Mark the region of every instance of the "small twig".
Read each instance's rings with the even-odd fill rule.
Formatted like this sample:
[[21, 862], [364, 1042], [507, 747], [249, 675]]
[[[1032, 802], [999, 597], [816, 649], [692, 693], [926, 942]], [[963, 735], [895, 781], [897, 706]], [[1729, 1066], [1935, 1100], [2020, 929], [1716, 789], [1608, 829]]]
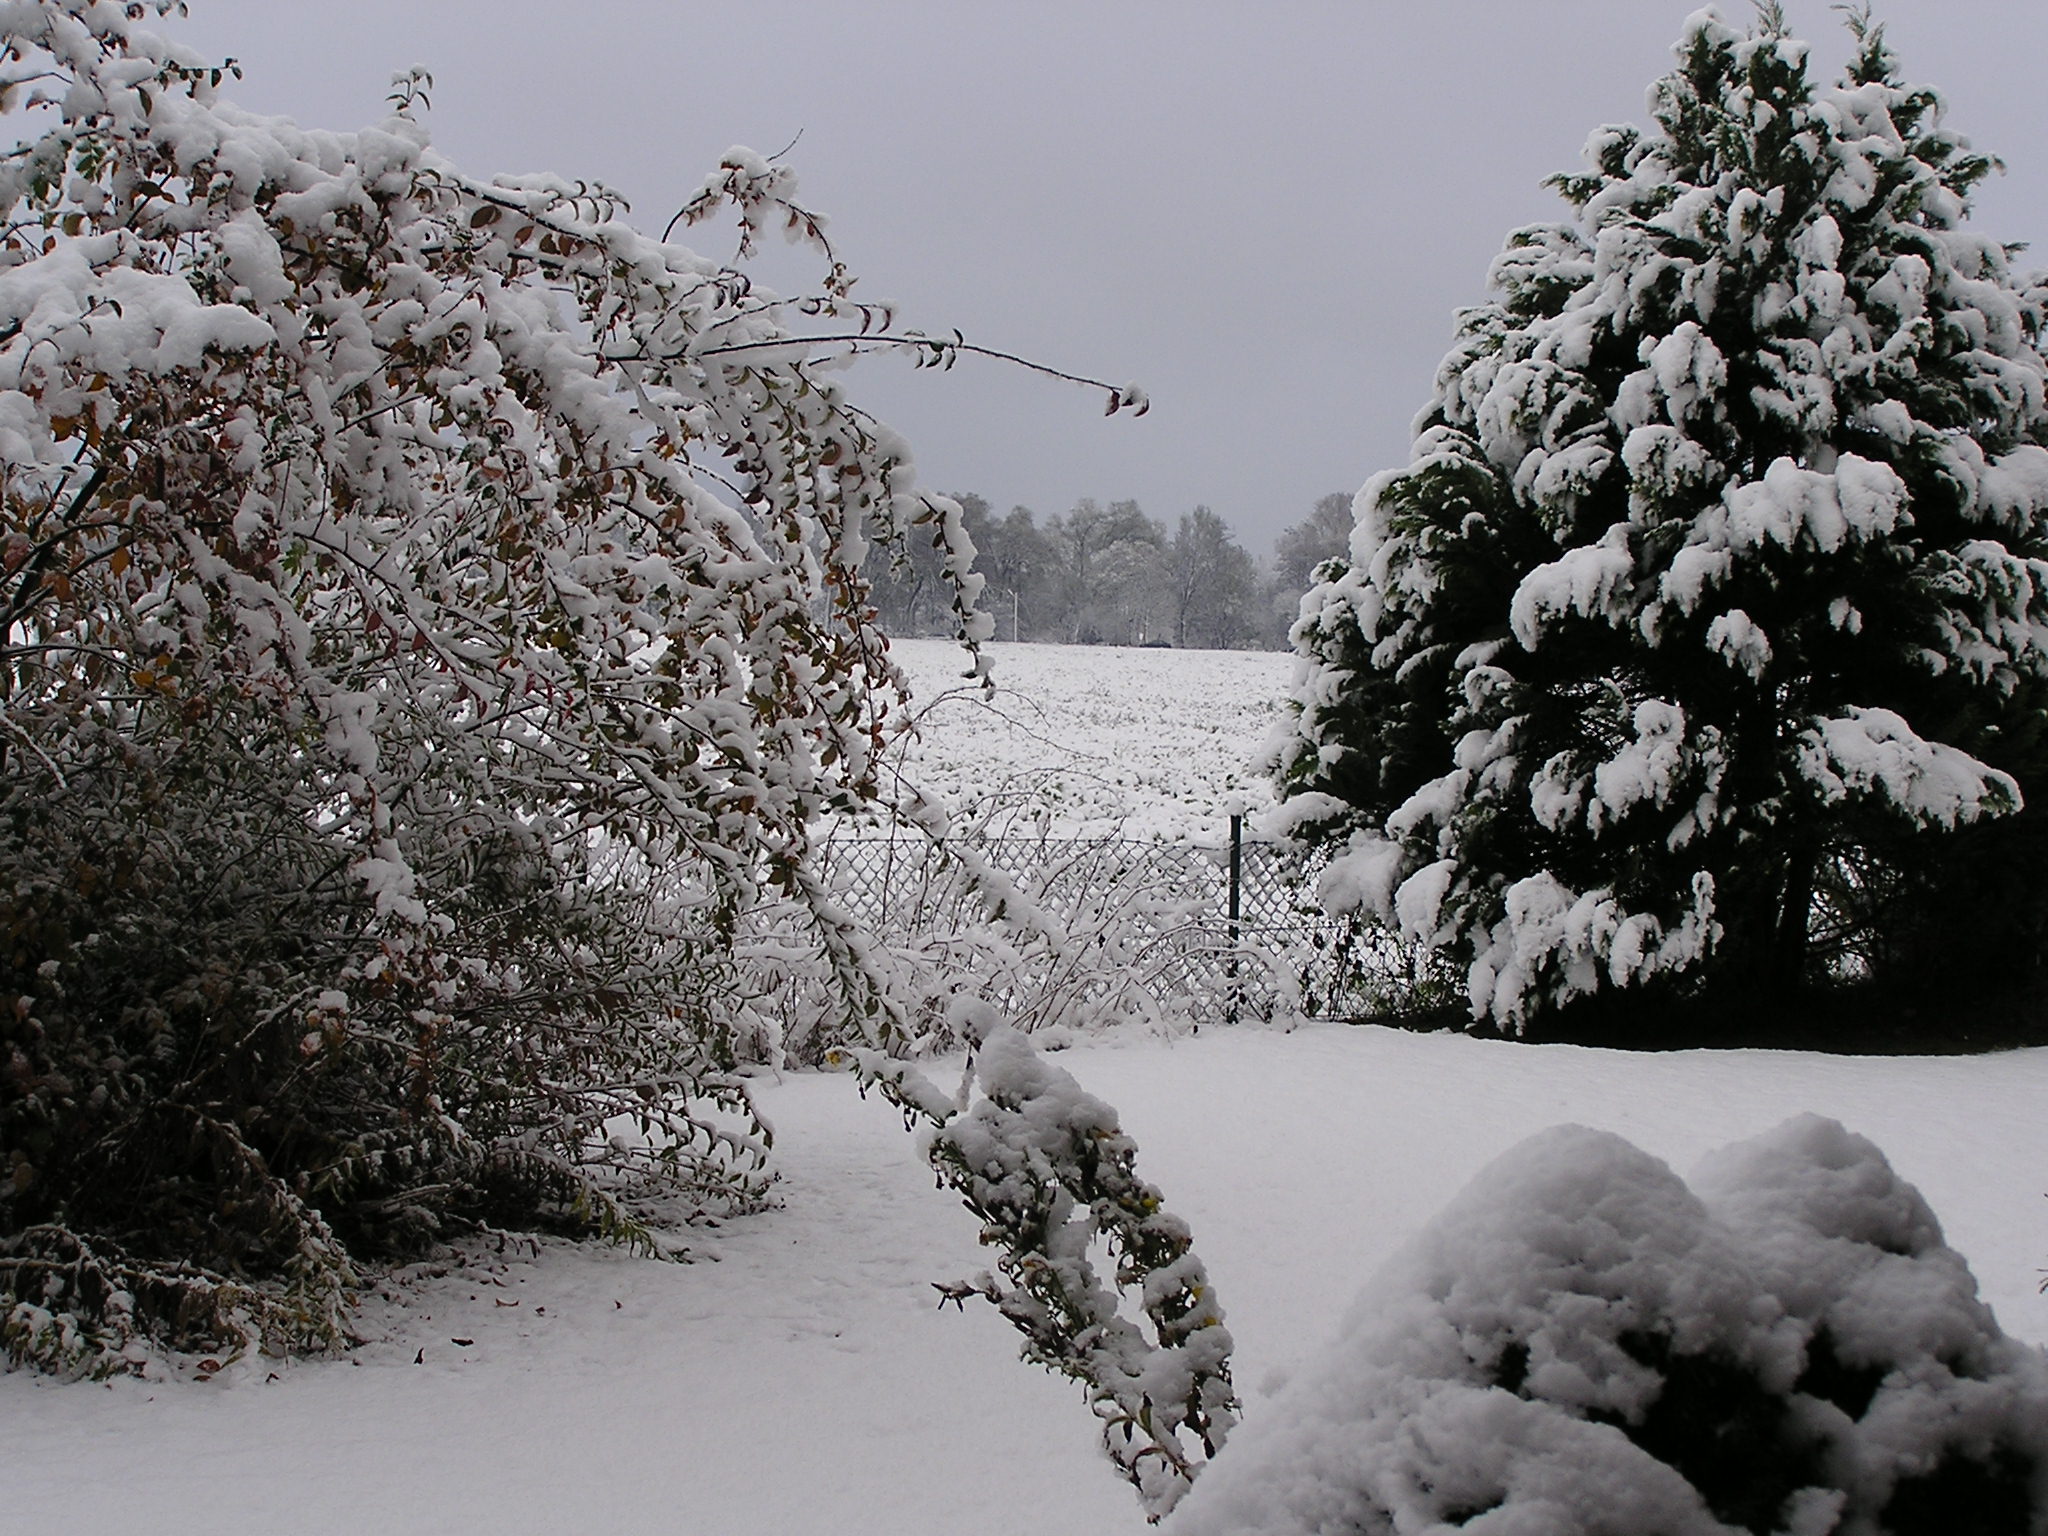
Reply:
[[55, 779], [60, 790], [69, 793], [70, 786], [61, 768], [40, 746], [28, 732], [12, 719], [0, 714], [0, 722], [16, 735], [29, 750], [44, 763]]
[[820, 335], [793, 335], [782, 338], [730, 343], [689, 352], [666, 354], [605, 354], [605, 360], [616, 362], [639, 361], [667, 362], [689, 357], [716, 357], [756, 351], [796, 347], [846, 344], [870, 349], [884, 347], [919, 349], [939, 353], [965, 353], [1004, 362], [1053, 378], [1102, 391], [1113, 397], [1113, 408], [1135, 403], [1137, 416], [1149, 411], [1149, 402], [1132, 386], [1117, 386], [1096, 378], [1072, 373], [1015, 354], [959, 339], [847, 333]]
[[74, 531], [73, 521], [96, 496], [109, 474], [108, 466], [100, 465], [80, 489], [64, 514], [62, 531], [45, 542], [31, 561], [23, 568], [14, 596], [4, 616], [0, 616], [0, 636], [6, 635], [29, 610], [41, 586], [41, 579], [59, 544]]

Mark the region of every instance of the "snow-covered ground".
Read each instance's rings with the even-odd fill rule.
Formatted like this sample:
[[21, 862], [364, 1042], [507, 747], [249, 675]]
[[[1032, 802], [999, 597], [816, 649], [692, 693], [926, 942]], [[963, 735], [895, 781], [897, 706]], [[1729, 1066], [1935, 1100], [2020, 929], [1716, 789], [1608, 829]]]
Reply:
[[[18, 1374], [0, 1378], [0, 1530], [101, 1533], [533, 1533], [653, 1531], [723, 1536], [1081, 1536], [1145, 1530], [1136, 1502], [1100, 1458], [1078, 1390], [1017, 1362], [1010, 1332], [985, 1306], [939, 1312], [927, 1283], [983, 1268], [970, 1217], [934, 1185], [894, 1115], [840, 1077], [793, 1077], [763, 1085], [785, 1177], [783, 1209], [703, 1235], [704, 1262], [671, 1266], [592, 1249], [491, 1253], [365, 1315], [375, 1339], [354, 1361], [252, 1365], [215, 1381], [64, 1386]], [[1143, 1149], [1140, 1167], [1190, 1221], [1231, 1318], [1248, 1418], [1293, 1370], [1316, 1357], [1360, 1281], [1487, 1162], [1534, 1130], [1568, 1120], [1617, 1131], [1685, 1173], [1703, 1153], [1812, 1109], [1873, 1137], [1931, 1202], [2009, 1332], [2048, 1341], [2048, 1301], [2036, 1289], [2048, 1257], [2048, 1049], [1959, 1059], [1851, 1058], [1765, 1052], [1627, 1054], [1318, 1025], [1290, 1034], [1230, 1030], [1177, 1041], [1089, 1043], [1058, 1058], [1088, 1088], [1118, 1106]]]
[[1231, 812], [1269, 804], [1271, 790], [1249, 764], [1277, 723], [1295, 662], [1291, 653], [1001, 643], [988, 646], [998, 692], [991, 699], [963, 681], [963, 653], [948, 640], [894, 641], [892, 651], [912, 682], [923, 738], [906, 753], [905, 774], [912, 783], [971, 813], [1031, 805], [1045, 831], [1062, 836], [1122, 835], [1173, 840], [1221, 841]]
[[[1136, 1501], [1102, 1457], [1078, 1389], [1017, 1361], [1014, 1335], [985, 1304], [939, 1311], [931, 1285], [986, 1267], [969, 1215], [935, 1183], [894, 1114], [835, 1075], [762, 1081], [783, 1180], [781, 1209], [691, 1236], [702, 1262], [665, 1265], [594, 1247], [484, 1250], [365, 1307], [366, 1345], [349, 1361], [242, 1363], [213, 1379], [66, 1386], [24, 1375], [0, 1376], [0, 1530], [124, 1533], [543, 1533], [654, 1530], [692, 1536], [1107, 1536], [1146, 1529]], [[1932, 1203], [2008, 1332], [2048, 1342], [2048, 1301], [2037, 1288], [2048, 1259], [2048, 1049], [1966, 1059], [1852, 1058], [1766, 1052], [1630, 1054], [1319, 1025], [1288, 1034], [1243, 1029], [1171, 1041], [1099, 1040], [1059, 1056], [1086, 1088], [1115, 1104], [1142, 1147], [1141, 1169], [1191, 1222], [1239, 1343], [1236, 1370], [1249, 1417], [1331, 1338], [1354, 1291], [1485, 1164], [1535, 1130], [1569, 1121], [1616, 1131], [1676, 1166], [1810, 1109], [1873, 1137]], [[1272, 654], [998, 645], [995, 705], [957, 694], [958, 652], [940, 641], [909, 641], [897, 650], [930, 714], [910, 775], [973, 808], [1007, 787], [1044, 796], [1048, 831], [1216, 838], [1229, 811], [1265, 798], [1247, 763], [1276, 720], [1292, 661]]]

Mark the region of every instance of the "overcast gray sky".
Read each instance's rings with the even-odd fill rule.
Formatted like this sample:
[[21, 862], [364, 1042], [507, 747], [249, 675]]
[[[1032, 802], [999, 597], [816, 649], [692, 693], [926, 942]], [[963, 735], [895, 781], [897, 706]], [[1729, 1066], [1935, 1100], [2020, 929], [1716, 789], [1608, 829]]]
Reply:
[[[789, 159], [868, 297], [897, 300], [908, 322], [1148, 389], [1154, 408], [1144, 419], [1101, 418], [1099, 400], [1076, 389], [971, 358], [943, 376], [891, 361], [863, 362], [848, 387], [911, 438], [926, 484], [1056, 514], [1082, 496], [1135, 499], [1164, 520], [1207, 502], [1259, 550], [1317, 499], [1406, 458], [1408, 428], [1450, 339], [1453, 310], [1482, 296], [1487, 265], [1510, 228], [1560, 214], [1542, 178], [1579, 165], [1579, 148], [1598, 123], [1645, 120], [1644, 98], [1691, 6], [1643, 0], [1237, 0], [986, 3], [962, 0], [191, 0], [191, 20], [162, 26], [205, 52], [243, 61], [235, 100], [327, 128], [355, 128], [382, 115], [391, 72], [419, 62], [437, 77], [428, 120], [439, 147], [470, 172], [547, 170], [606, 181], [631, 197], [636, 221], [654, 232], [734, 142], [771, 154], [802, 133]], [[1908, 76], [1945, 92], [1953, 125], [2009, 166], [1978, 198], [1978, 227], [2048, 254], [2048, 5], [2039, 0], [1895, 0], [1879, 7]], [[1824, 0], [1789, 0], [1788, 13], [1831, 77], [1848, 47]]]

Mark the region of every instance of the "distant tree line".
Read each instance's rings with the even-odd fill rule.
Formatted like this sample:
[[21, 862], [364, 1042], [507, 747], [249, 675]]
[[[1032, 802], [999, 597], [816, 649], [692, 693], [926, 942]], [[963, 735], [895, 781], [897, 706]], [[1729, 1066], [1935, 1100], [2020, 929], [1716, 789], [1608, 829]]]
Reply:
[[[1282, 648], [1316, 566], [1346, 553], [1352, 526], [1351, 495], [1335, 492], [1319, 499], [1309, 515], [1280, 534], [1272, 559], [1261, 561], [1241, 546], [1227, 521], [1204, 504], [1182, 515], [1173, 527], [1143, 511], [1136, 501], [1083, 501], [1041, 523], [1032, 509], [1020, 505], [999, 516], [980, 494], [955, 492], [976, 550], [975, 568], [988, 580], [982, 600], [1002, 640], [1213, 648]], [[899, 636], [947, 633], [953, 622], [941, 550], [913, 539], [890, 569], [871, 571], [880, 624]]]

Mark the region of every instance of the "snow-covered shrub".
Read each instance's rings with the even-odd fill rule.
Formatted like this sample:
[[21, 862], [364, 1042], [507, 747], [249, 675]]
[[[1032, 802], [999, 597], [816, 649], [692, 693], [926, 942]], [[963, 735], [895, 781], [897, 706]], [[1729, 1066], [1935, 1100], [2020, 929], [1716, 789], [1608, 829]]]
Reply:
[[320, 826], [320, 807], [286, 771], [280, 743], [257, 721], [227, 739], [144, 741], [129, 730], [73, 735], [62, 785], [32, 759], [0, 788], [0, 926], [13, 948], [0, 958], [0, 991], [16, 1002], [4, 1029], [10, 1082], [0, 1096], [0, 1140], [12, 1162], [0, 1198], [0, 1343], [14, 1359], [69, 1372], [139, 1367], [138, 1337], [223, 1354], [257, 1345], [278, 1352], [340, 1343], [359, 1262], [407, 1253], [477, 1222], [519, 1222], [649, 1243], [641, 1218], [662, 1199], [670, 1214], [755, 1207], [765, 1195], [764, 1144], [705, 990], [730, 969], [687, 952], [714, 937], [686, 913], [647, 911], [647, 897], [592, 865], [593, 843], [495, 817], [488, 799], [419, 807], [412, 841], [447, 887], [443, 985], [378, 966], [374, 901], [350, 875], [350, 848]]
[[[1970, 189], [1994, 165], [1944, 125], [1936, 93], [1901, 83], [1877, 27], [1855, 15], [1856, 53], [1839, 85], [1816, 89], [1776, 6], [1745, 36], [1704, 10], [1688, 22], [1676, 70], [1653, 88], [1654, 126], [1599, 129], [1584, 173], [1555, 179], [1576, 216], [1514, 233], [1492, 271], [1492, 300], [1464, 312], [1407, 466], [1375, 477], [1359, 495], [1352, 557], [1306, 594], [1293, 638], [1304, 659], [1295, 727], [1276, 759], [1298, 832], [1342, 850], [1324, 881], [1328, 901], [1389, 923], [1456, 961], [1476, 1020], [1512, 1030], [1676, 1018], [1723, 1020], [1811, 990], [1858, 986], [1897, 1011], [1953, 1000], [1957, 982], [2039, 1004], [2044, 909], [2040, 818], [2014, 814], [2043, 777], [2041, 717], [2048, 698], [2048, 431], [2041, 287], [2014, 274], [2009, 249], [1963, 226]], [[1647, 987], [1665, 1006], [1617, 1012], [1616, 994]]]
[[1178, 1536], [1376, 1536], [1442, 1530], [1571, 1536], [1937, 1536], [2048, 1531], [2048, 1356], [2003, 1335], [1922, 1197], [1897, 1177], [1874, 1145], [1831, 1121], [1808, 1115], [1710, 1157], [1688, 1187], [1664, 1165], [1611, 1134], [1564, 1126], [1536, 1135], [1487, 1168], [1363, 1294], [1333, 1347], [1249, 1423], [1166, 1528]]
[[[958, 504], [917, 494], [903, 443], [844, 400], [833, 372], [853, 352], [896, 346], [934, 363], [954, 354], [861, 303], [787, 170], [735, 149], [684, 210], [689, 222], [736, 209], [742, 260], [771, 225], [818, 252], [819, 290], [782, 301], [730, 266], [637, 232], [605, 189], [549, 176], [472, 180], [428, 147], [417, 73], [399, 79], [388, 119], [355, 135], [309, 131], [220, 101], [223, 73], [140, 28], [150, 5], [23, 0], [0, 8], [13, 146], [0, 155], [0, 1076], [0, 1344], [9, 1359], [78, 1372], [136, 1367], [146, 1341], [218, 1352], [339, 1340], [357, 1264], [484, 1220], [637, 1236], [654, 1203], [753, 1202], [765, 1140], [736, 1074], [765, 985], [735, 945], [744, 917], [775, 901], [800, 915], [869, 1082], [913, 1116], [942, 1123], [955, 1106], [902, 1064], [911, 1015], [814, 868], [814, 828], [883, 794], [878, 762], [905, 688], [874, 618], [864, 566], [915, 535], [938, 550], [968, 664], [988, 629]], [[1146, 1288], [1151, 1249], [1128, 1249], [1114, 1289]]]
[[[143, 8], [71, 2], [16, 5], [0, 19], [22, 139], [0, 164], [0, 555], [4, 555], [5, 1016], [0, 1016], [0, 1272], [11, 1356], [78, 1369], [120, 1368], [132, 1333], [213, 1350], [336, 1339], [357, 1255], [407, 1248], [454, 1220], [549, 1220], [631, 1236], [624, 1205], [661, 1182], [702, 1199], [757, 1198], [759, 1143], [729, 1059], [725, 919], [825, 799], [864, 791], [873, 691], [897, 685], [857, 595], [862, 529], [939, 518], [909, 495], [899, 447], [858, 422], [793, 359], [755, 359], [786, 327], [741, 275], [631, 232], [604, 193], [547, 179], [475, 184], [432, 155], [401, 84], [396, 116], [357, 136], [308, 133], [219, 102], [220, 75], [134, 27]], [[736, 154], [693, 207], [799, 219], [785, 174]], [[605, 855], [598, 834], [682, 871], [658, 900]], [[696, 483], [713, 462], [742, 493], [727, 505]], [[830, 489], [793, 484], [822, 455], [836, 465]]]

